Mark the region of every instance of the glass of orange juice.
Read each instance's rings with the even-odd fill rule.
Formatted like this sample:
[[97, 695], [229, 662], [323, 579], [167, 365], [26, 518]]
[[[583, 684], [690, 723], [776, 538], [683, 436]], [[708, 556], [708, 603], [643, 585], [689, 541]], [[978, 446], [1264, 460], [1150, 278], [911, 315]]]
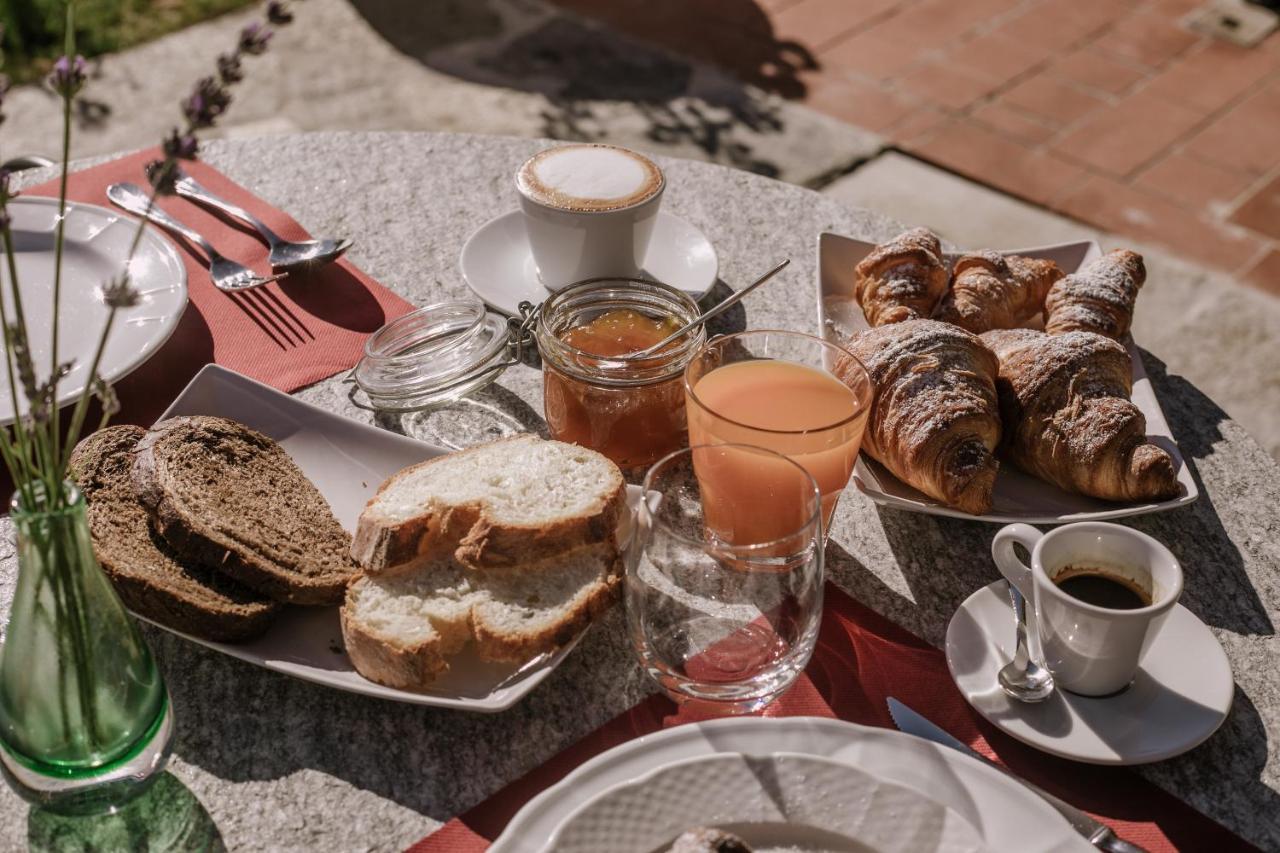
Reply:
[[[747, 444], [771, 450], [801, 465], [816, 481], [822, 496], [824, 531], [828, 529], [838, 498], [849, 482], [858, 454], [872, 399], [872, 386], [865, 368], [849, 351], [811, 335], [791, 331], [759, 330], [718, 337], [708, 342], [688, 363], [684, 375], [690, 445]], [[707, 521], [712, 530], [756, 527], [766, 539], [770, 527], [791, 525], [777, 505], [751, 497], [768, 494], [775, 471], [764, 457], [740, 452], [738, 466], [723, 466], [715, 481], [702, 483], [709, 495]]]

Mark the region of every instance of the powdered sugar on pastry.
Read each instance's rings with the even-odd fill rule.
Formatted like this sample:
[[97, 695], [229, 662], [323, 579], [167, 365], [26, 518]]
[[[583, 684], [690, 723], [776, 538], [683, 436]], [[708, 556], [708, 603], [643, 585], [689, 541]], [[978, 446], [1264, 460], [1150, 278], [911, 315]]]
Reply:
[[926, 229], [916, 228], [902, 233], [889, 242], [877, 246], [857, 265], [854, 295], [869, 325], [876, 326], [929, 316], [947, 289], [948, 274], [938, 238]]
[[1055, 335], [1070, 331], [1089, 331], [1119, 339], [1129, 331], [1137, 294], [1147, 278], [1142, 256], [1129, 250], [1117, 249], [1102, 256], [1080, 270], [1060, 280], [1050, 289], [1045, 303], [1046, 331]]
[[952, 287], [939, 305], [937, 319], [960, 326], [976, 334], [999, 328], [1015, 328], [1025, 323], [1042, 311], [1049, 288], [1064, 275], [1053, 261], [1019, 256], [1003, 256], [991, 250], [963, 255], [954, 262]]
[[867, 330], [850, 342], [849, 348], [864, 364], [876, 389], [863, 448], [905, 482], [944, 503], [977, 515], [988, 511], [997, 467], [993, 453], [1001, 434], [995, 391], [996, 359], [974, 335], [950, 324], [921, 318]]
[[1000, 360], [998, 389], [1008, 455], [1022, 469], [1062, 488], [1109, 500], [1155, 500], [1176, 496], [1180, 491], [1172, 456], [1147, 440], [1144, 414], [1128, 399], [1131, 389], [1131, 362], [1126, 349], [1116, 341], [1091, 332], [1067, 332], [1056, 336], [1029, 330], [997, 330], [980, 336]]

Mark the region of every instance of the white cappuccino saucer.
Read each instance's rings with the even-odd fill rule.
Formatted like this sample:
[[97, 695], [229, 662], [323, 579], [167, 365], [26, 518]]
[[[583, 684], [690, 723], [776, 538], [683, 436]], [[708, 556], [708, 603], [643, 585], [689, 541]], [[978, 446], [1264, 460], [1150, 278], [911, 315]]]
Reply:
[[[1013, 658], [1015, 629], [1006, 580], [1000, 580], [975, 592], [959, 608], [948, 626], [945, 648], [950, 673], [965, 698], [987, 721], [1011, 736], [1047, 753], [1082, 762], [1107, 765], [1130, 765], [1158, 761], [1186, 752], [1206, 740], [1224, 722], [1232, 703], [1234, 684], [1230, 664], [1221, 646], [1207, 626], [1181, 604], [1175, 606], [1141, 662], [1135, 681], [1124, 692], [1105, 698], [1083, 697], [1057, 688], [1045, 701], [1029, 705], [1007, 697], [997, 683], [997, 672]], [[1032, 651], [1038, 655], [1039, 643], [1032, 636]]]
[[[472, 234], [463, 247], [459, 264], [466, 283], [489, 307], [509, 315], [517, 315], [519, 302], [540, 303], [552, 294], [538, 280], [521, 212], [515, 209], [489, 221]], [[716, 283], [718, 268], [716, 251], [706, 236], [688, 221], [669, 213], [659, 210], [644, 265], [644, 274], [648, 277], [687, 292], [697, 300]]]

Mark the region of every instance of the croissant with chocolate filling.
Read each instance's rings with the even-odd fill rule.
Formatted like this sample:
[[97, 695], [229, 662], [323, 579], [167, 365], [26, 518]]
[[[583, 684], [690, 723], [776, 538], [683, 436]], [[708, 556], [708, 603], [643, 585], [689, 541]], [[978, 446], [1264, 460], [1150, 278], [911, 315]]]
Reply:
[[987, 331], [980, 339], [999, 357], [998, 391], [1005, 428], [1005, 445], [1010, 459], [1023, 470], [1067, 490], [1113, 501], [1164, 500], [1181, 494], [1173, 460], [1167, 452], [1147, 440], [1144, 414], [1129, 399], [1131, 388], [1131, 364], [1128, 352], [1120, 343], [1092, 332], [1069, 332], [1052, 336], [1031, 329]]
[[993, 453], [1002, 435], [995, 388], [997, 360], [975, 335], [955, 326], [922, 318], [866, 330], [849, 342], [849, 349], [866, 367], [875, 391], [862, 449], [906, 483], [945, 504], [976, 515], [989, 511], [998, 464]]
[[1089, 331], [1119, 340], [1129, 331], [1137, 295], [1147, 276], [1142, 256], [1129, 250], [1118, 249], [1107, 253], [1079, 270], [1059, 280], [1050, 288], [1045, 305], [1045, 329], [1050, 334], [1059, 334], [1070, 331]]
[[976, 334], [995, 329], [1017, 328], [1042, 311], [1049, 288], [1064, 275], [1054, 261], [1018, 256], [1004, 256], [992, 250], [962, 255], [954, 263], [951, 287], [938, 308], [937, 319], [957, 325]]
[[938, 238], [925, 228], [915, 228], [902, 233], [889, 242], [876, 246], [856, 267], [854, 295], [869, 325], [873, 327], [930, 316], [947, 289], [948, 275]]

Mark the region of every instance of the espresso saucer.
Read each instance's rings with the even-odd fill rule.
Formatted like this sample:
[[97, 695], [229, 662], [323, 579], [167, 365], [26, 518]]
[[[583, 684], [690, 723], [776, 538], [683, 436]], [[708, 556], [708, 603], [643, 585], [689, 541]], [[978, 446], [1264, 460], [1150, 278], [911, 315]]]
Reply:
[[[1232, 703], [1234, 684], [1228, 658], [1209, 628], [1181, 604], [1175, 606], [1144, 657], [1135, 680], [1124, 692], [1103, 698], [1082, 697], [1060, 689], [1042, 703], [1028, 704], [1007, 697], [997, 684], [997, 672], [1012, 659], [1016, 632], [1005, 580], [1000, 580], [975, 592], [959, 608], [948, 626], [945, 648], [950, 673], [965, 698], [986, 720], [1009, 735], [1044, 752], [1082, 762], [1107, 765], [1131, 765], [1158, 761], [1186, 752], [1206, 740], [1224, 722]], [[1033, 636], [1033, 652], [1040, 648]]]
[[[461, 251], [460, 266], [466, 283], [488, 306], [509, 315], [516, 315], [520, 301], [528, 301], [536, 305], [552, 294], [538, 280], [521, 212], [514, 210], [489, 221], [472, 234]], [[669, 213], [659, 210], [644, 265], [645, 276], [687, 292], [696, 299], [701, 298], [716, 282], [718, 270], [716, 251], [706, 236], [688, 221]]]

